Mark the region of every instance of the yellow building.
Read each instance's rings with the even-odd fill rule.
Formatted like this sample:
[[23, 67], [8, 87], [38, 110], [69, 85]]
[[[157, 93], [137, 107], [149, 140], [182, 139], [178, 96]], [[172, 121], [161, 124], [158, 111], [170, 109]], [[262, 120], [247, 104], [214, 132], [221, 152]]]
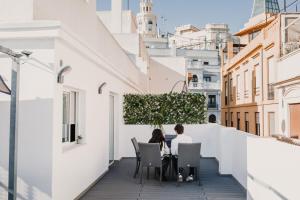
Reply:
[[266, 0], [264, 9], [259, 7], [262, 1], [256, 0], [254, 6], [252, 16], [249, 21], [242, 30], [235, 34], [238, 38], [238, 42], [228, 42], [225, 48], [221, 50], [222, 70], [222, 124], [226, 126], [231, 126], [241, 130], [261, 136], [268, 136], [278, 134], [279, 130], [278, 115], [278, 96], [277, 91], [273, 89], [277, 79], [277, 63], [281, 55], [281, 42], [283, 37], [281, 34], [281, 27], [283, 27], [288, 23], [290, 19], [295, 19], [299, 14], [284, 13], [279, 13], [279, 8], [277, 0], [270, 4]]

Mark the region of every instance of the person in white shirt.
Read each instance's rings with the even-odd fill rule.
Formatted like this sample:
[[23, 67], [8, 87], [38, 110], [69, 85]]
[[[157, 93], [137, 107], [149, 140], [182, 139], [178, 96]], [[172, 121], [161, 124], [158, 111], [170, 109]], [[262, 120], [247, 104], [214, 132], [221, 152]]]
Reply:
[[[179, 170], [179, 174], [177, 171], [178, 157], [178, 144], [181, 143], [192, 143], [192, 139], [191, 137], [184, 134], [184, 129], [183, 125], [179, 124], [177, 124], [174, 129], [176, 131], [177, 135], [177, 137], [172, 140], [171, 145], [171, 149], [173, 165], [177, 175], [177, 172], [179, 177], [179, 181], [182, 181], [182, 169]], [[186, 181], [193, 181], [194, 168], [190, 168], [190, 172], [188, 178], [187, 176]]]

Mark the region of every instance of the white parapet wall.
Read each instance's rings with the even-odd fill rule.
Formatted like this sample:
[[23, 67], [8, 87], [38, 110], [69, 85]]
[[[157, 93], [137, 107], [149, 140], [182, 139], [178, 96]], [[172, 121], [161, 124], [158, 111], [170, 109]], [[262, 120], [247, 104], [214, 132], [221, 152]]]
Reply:
[[[300, 147], [280, 142], [272, 138], [264, 138], [255, 136], [232, 128], [228, 128], [213, 124], [205, 124], [201, 125], [185, 125], [185, 133], [193, 138], [193, 142], [202, 142], [201, 153], [202, 157], [215, 157], [219, 163], [219, 173], [222, 175], [232, 175], [248, 192], [248, 199], [263, 200], [272, 200], [283, 199], [296, 200], [300, 199], [300, 192], [297, 184], [300, 179], [299, 167], [300, 165]], [[120, 140], [119, 153], [120, 157], [135, 157], [134, 149], [131, 143], [130, 139], [136, 137], [139, 142], [148, 142], [154, 127], [138, 125], [125, 125], [120, 132]], [[173, 129], [174, 125], [163, 126], [165, 134], [175, 134]]]
[[285, 199], [292, 200], [296, 200], [300, 199], [300, 193], [299, 186], [300, 174], [299, 170], [300, 162], [300, 147], [282, 142], [269, 138], [249, 138], [247, 143], [248, 149], [247, 157], [248, 181], [248, 193], [250, 197], [249, 199], [262, 200], [280, 200]]

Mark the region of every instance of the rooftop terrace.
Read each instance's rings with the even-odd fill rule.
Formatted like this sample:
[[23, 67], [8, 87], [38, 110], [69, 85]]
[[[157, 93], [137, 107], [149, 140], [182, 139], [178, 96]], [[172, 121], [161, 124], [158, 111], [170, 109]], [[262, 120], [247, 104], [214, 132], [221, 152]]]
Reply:
[[104, 177], [80, 200], [114, 200], [118, 199], [125, 200], [156, 200], [160, 199], [171, 200], [240, 200], [246, 200], [246, 190], [231, 176], [228, 175], [224, 176], [218, 174], [218, 163], [215, 159], [209, 158], [202, 158], [201, 161], [200, 177], [202, 186], [198, 186], [197, 182], [191, 183], [182, 183], [178, 188], [176, 185], [176, 181], [170, 181], [161, 183], [153, 177], [153, 170], [148, 181], [147, 179], [142, 186], [139, 182], [139, 179], [133, 179], [132, 175], [135, 168], [135, 159], [126, 158], [116, 163]]

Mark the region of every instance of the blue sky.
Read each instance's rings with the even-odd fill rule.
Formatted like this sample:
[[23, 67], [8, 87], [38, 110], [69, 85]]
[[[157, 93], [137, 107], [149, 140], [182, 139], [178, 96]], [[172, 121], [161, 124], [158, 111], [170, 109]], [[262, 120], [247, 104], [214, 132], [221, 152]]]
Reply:
[[[158, 17], [158, 25], [163, 31], [174, 32], [175, 27], [180, 25], [187, 24], [192, 24], [201, 27], [208, 23], [227, 23], [230, 27], [232, 33], [236, 32], [241, 29], [248, 20], [251, 15], [253, 0], [153, 0], [154, 4], [154, 12]], [[106, 10], [110, 8], [109, 5], [110, 0], [98, 0], [97, 10]], [[138, 12], [139, 0], [130, 0], [130, 7], [134, 12]], [[165, 24], [162, 23], [161, 15], [167, 19]], [[124, 0], [124, 6], [127, 5], [128, 0]]]

